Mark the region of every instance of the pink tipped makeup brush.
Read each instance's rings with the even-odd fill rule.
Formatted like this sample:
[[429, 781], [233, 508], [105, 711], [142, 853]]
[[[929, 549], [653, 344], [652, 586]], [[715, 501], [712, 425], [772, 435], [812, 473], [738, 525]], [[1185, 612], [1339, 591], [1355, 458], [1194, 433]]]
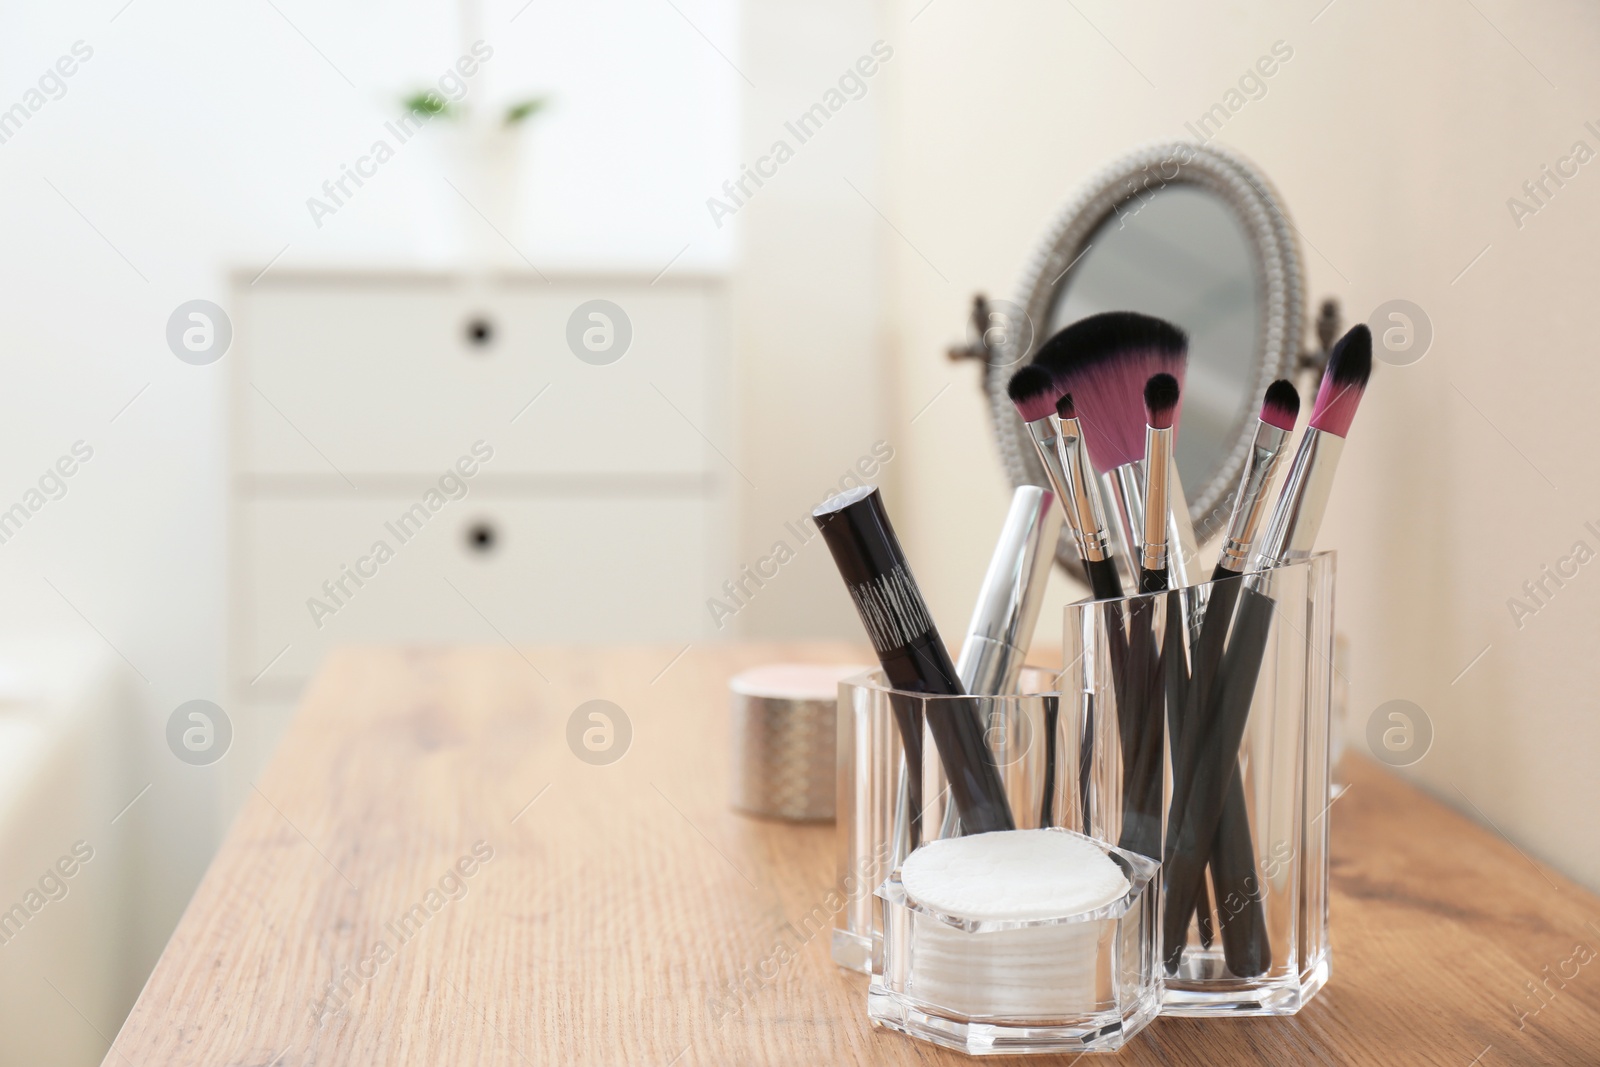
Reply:
[[1357, 324], [1336, 343], [1323, 376], [1307, 430], [1298, 447], [1263, 539], [1257, 560], [1257, 570], [1309, 556], [1325, 511], [1342, 448], [1372, 371], [1371, 332], [1365, 324]]
[[1073, 416], [1071, 398], [1062, 395], [1049, 372], [1036, 364], [1019, 368], [1008, 384], [1008, 392], [1034, 444], [1040, 460], [1071, 529], [1095, 598], [1102, 599], [1124, 595], [1108, 539], [1099, 492], [1089, 477], [1083, 457], [1081, 429]]
[[[1209, 693], [1219, 668], [1242, 581], [1232, 579], [1243, 571], [1253, 552], [1267, 500], [1266, 493], [1300, 412], [1300, 398], [1292, 383], [1278, 379], [1266, 390], [1256, 431], [1242, 471], [1199, 634], [1193, 650], [1191, 678], [1172, 737], [1173, 797], [1187, 796], [1194, 777], [1197, 754], [1209, 707], [1202, 698]], [[1217, 899], [1236, 902], [1217, 911], [1227, 960], [1235, 974], [1255, 973], [1263, 956], [1270, 957], [1270, 946], [1259, 895], [1251, 889], [1258, 884], [1247, 802], [1239, 779], [1234, 775], [1226, 786], [1218, 830], [1209, 860]], [[1203, 876], [1198, 884], [1197, 911], [1201, 945], [1209, 948], [1215, 932], [1210, 899]], [[1181, 818], [1182, 804], [1175, 799], [1169, 814], [1169, 825]]]
[[1295, 427], [1301, 405], [1298, 393], [1290, 382], [1280, 379], [1272, 383], [1266, 391], [1255, 435], [1234, 497], [1228, 528], [1212, 578], [1215, 582], [1244, 570], [1254, 549], [1254, 543], [1266, 506], [1266, 491], [1271, 482], [1284, 447]]
[[[1089, 458], [1117, 509], [1115, 528], [1136, 582], [1145, 521], [1144, 506], [1147, 479], [1145, 387], [1152, 376], [1167, 373], [1182, 387], [1187, 360], [1187, 339], [1183, 331], [1164, 320], [1132, 312], [1110, 312], [1087, 317], [1058, 332], [1041, 347], [1033, 362], [1049, 371], [1061, 392], [1071, 394]], [[1191, 584], [1190, 568], [1195, 554], [1193, 526], [1176, 472], [1169, 470], [1167, 485], [1167, 538], [1171, 583], [1180, 586]]]
[[[1183, 932], [1196, 905], [1204, 872], [1217, 836], [1266, 649], [1276, 604], [1271, 595], [1274, 566], [1309, 557], [1326, 508], [1339, 456], [1372, 372], [1371, 333], [1362, 323], [1345, 334], [1331, 352], [1307, 430], [1298, 447], [1256, 557], [1257, 569], [1244, 578], [1236, 613], [1210, 695], [1203, 694], [1202, 735], [1192, 764], [1193, 780], [1187, 789], [1175, 781], [1164, 861], [1167, 891], [1163, 938], [1168, 973], [1174, 973], [1184, 950]], [[1270, 964], [1271, 953], [1264, 924], [1237, 925], [1232, 938], [1224, 928], [1229, 970], [1242, 978], [1261, 974]]]

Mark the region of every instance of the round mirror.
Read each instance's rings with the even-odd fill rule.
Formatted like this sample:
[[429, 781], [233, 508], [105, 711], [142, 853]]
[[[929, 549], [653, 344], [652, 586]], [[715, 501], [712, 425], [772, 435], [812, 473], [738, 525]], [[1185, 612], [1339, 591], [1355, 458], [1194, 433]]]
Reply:
[[[1018, 318], [991, 333], [1000, 340], [988, 358], [986, 378], [1002, 456], [1014, 484], [1048, 484], [1005, 388], [1011, 372], [1032, 356], [1032, 349], [1069, 323], [1104, 310], [1133, 310], [1165, 318], [1187, 331], [1190, 341], [1181, 431], [1176, 446], [1177, 463], [1199, 542], [1218, 535], [1228, 519], [1228, 497], [1242, 465], [1265, 388], [1273, 379], [1289, 376], [1299, 354], [1303, 308], [1300, 259], [1289, 222], [1264, 177], [1241, 158], [1204, 144], [1170, 143], [1142, 149], [1099, 174], [1059, 217], [1026, 275], [1018, 305], [995, 313]], [[1075, 570], [1078, 555], [1065, 534], [1056, 557]]]

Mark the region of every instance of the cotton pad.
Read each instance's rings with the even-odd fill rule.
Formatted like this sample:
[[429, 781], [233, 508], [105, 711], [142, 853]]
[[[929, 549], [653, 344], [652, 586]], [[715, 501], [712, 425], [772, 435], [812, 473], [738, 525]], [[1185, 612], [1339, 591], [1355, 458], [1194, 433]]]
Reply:
[[974, 920], [1031, 920], [1057, 918], [1089, 912], [1118, 900], [1131, 889], [1122, 869], [1098, 846], [1081, 836], [1045, 829], [994, 832], [931, 842], [911, 854], [902, 864], [901, 879], [906, 895], [929, 909], [955, 917]]

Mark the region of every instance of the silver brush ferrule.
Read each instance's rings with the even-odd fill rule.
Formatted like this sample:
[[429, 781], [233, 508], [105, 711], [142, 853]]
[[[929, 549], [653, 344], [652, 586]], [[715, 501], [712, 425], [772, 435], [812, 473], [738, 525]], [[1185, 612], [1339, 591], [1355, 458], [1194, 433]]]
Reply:
[[1265, 422], [1258, 422], [1256, 433], [1242, 472], [1239, 487], [1236, 491], [1226, 535], [1219, 554], [1218, 565], [1229, 572], [1240, 573], [1246, 569], [1265, 510], [1267, 488], [1271, 482], [1290, 432]]
[[1050, 492], [1028, 484], [1017, 488], [979, 593], [957, 664], [957, 672], [968, 695], [995, 695], [1013, 692], [1035, 629], [1062, 521]]
[[1025, 425], [1056, 497], [1060, 501], [1065, 512], [1081, 557], [1086, 559], [1099, 558], [1090, 556], [1086, 533], [1079, 525], [1071, 506], [1074, 494], [1072, 482], [1063, 464], [1062, 452], [1059, 446], [1062, 431], [1060, 421], [1054, 414], [1044, 418], [1028, 421]]
[[1330, 494], [1344, 438], [1311, 427], [1306, 432], [1295, 454], [1262, 540], [1256, 563], [1257, 569], [1265, 569], [1306, 558], [1311, 554]]
[[1065, 474], [1067, 495], [1061, 497], [1064, 509], [1079, 541], [1082, 556], [1086, 561], [1100, 562], [1110, 557], [1111, 550], [1102, 500], [1091, 476], [1079, 421], [1074, 419], [1057, 419], [1060, 431], [1057, 438], [1058, 459]]
[[1126, 577], [1131, 579], [1131, 588], [1138, 588], [1137, 562], [1140, 557], [1144, 519], [1144, 478], [1141, 463], [1131, 461], [1099, 475], [1106, 496], [1112, 501], [1115, 513], [1114, 534], [1118, 557], [1127, 561], [1130, 572]]
[[1142, 530], [1143, 534], [1140, 558], [1141, 569], [1148, 571], [1166, 571], [1168, 563], [1168, 514], [1170, 510], [1168, 492], [1172, 470], [1171, 456], [1172, 434], [1170, 427], [1161, 429], [1146, 426], [1146, 487]]
[[[1099, 475], [1104, 494], [1113, 502], [1117, 521], [1112, 527], [1119, 562], [1128, 560], [1129, 568], [1122, 577], [1136, 589], [1138, 583], [1137, 564], [1141, 557], [1144, 538], [1146, 466], [1145, 461], [1133, 461]], [[1196, 584], [1191, 575], [1198, 554], [1192, 519], [1174, 464], [1169, 464], [1167, 522], [1168, 579], [1170, 588], [1178, 588]]]

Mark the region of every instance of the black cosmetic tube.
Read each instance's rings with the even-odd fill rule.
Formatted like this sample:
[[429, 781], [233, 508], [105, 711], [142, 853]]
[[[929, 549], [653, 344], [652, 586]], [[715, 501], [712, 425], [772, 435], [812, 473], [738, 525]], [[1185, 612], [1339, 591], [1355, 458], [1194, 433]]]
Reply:
[[[825, 501], [812, 513], [850, 593], [892, 689], [934, 697], [965, 695], [954, 664], [935, 628], [875, 487], [862, 486]], [[927, 725], [944, 768], [964, 831], [971, 834], [1016, 828], [973, 700], [925, 702]], [[906, 716], [899, 717], [907, 753], [920, 751], [920, 739], [905, 737]]]

